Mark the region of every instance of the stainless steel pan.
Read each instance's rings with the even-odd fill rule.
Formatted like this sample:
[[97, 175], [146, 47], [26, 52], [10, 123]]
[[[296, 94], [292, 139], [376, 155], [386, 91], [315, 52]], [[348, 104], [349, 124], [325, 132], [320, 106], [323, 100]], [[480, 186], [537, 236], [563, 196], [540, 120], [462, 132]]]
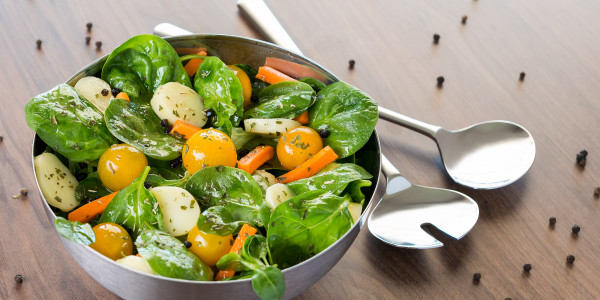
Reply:
[[[88, 247], [74, 243], [59, 236], [61, 242], [80, 266], [102, 285], [120, 297], [127, 299], [169, 299], [173, 298], [186, 299], [190, 297], [237, 299], [250, 299], [257, 298], [253, 291], [250, 279], [222, 282], [200, 282], [174, 279], [146, 274], [125, 268]], [[256, 68], [265, 64], [265, 59], [269, 57], [280, 63], [286, 63], [293, 68], [312, 75], [330, 83], [339, 80], [336, 76], [311, 60], [288, 50], [269, 43], [253, 39], [227, 35], [207, 35], [200, 34], [164, 38], [181, 54], [197, 53], [199, 49], [205, 48], [210, 55], [216, 55], [228, 64], [246, 63]], [[285, 299], [292, 298], [311, 286], [325, 275], [341, 258], [349, 248], [361, 229], [373, 204], [373, 197], [377, 187], [380, 171], [380, 146], [377, 134], [374, 131], [369, 141], [357, 154], [357, 162], [373, 175], [373, 184], [365, 194], [367, 198], [360, 220], [340, 239], [324, 251], [302, 263], [284, 270], [286, 285]], [[98, 75], [108, 56], [104, 56], [82, 69], [65, 82], [73, 86], [80, 78], [91, 75]], [[54, 224], [55, 216], [51, 208], [41, 195], [42, 207], [44, 212], [37, 215], [47, 215], [51, 224]], [[45, 151], [46, 145], [35, 135], [33, 141], [33, 157]]]

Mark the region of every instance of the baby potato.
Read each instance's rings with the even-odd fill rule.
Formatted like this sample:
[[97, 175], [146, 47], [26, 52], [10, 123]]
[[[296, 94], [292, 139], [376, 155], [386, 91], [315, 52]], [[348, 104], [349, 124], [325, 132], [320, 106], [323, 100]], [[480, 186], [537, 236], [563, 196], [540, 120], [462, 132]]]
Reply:
[[263, 194], [263, 198], [265, 197], [266, 191], [268, 187], [276, 183], [276, 179], [274, 175], [264, 170], [256, 170], [252, 175], [253, 179], [257, 182], [260, 187]]
[[[81, 79], [75, 84], [74, 88], [78, 93], [89, 101], [104, 114], [104, 112], [109, 104], [111, 99], [115, 99], [112, 94], [110, 85], [102, 79], [93, 76], [89, 76]], [[104, 94], [102, 91], [106, 90]]]
[[195, 227], [201, 212], [199, 205], [193, 196], [186, 190], [182, 188], [169, 186], [159, 186], [150, 190], [156, 198], [163, 215], [163, 219], [164, 231], [176, 237], [184, 235], [188, 233]]
[[43, 195], [48, 204], [65, 212], [69, 212], [78, 206], [79, 202], [76, 198], [75, 194], [75, 190], [78, 185], [78, 181], [54, 154], [48, 153], [42, 153], [34, 158], [34, 166], [37, 180]]
[[350, 202], [348, 205], [348, 209], [352, 217], [353, 221], [353, 223], [357, 223], [360, 218], [362, 211], [362, 206], [360, 203]]
[[133, 270], [134, 270], [145, 273], [156, 275], [157, 273], [153, 271], [149, 264], [148, 263], [144, 258], [138, 256], [132, 255], [130, 255], [117, 260], [116, 259], [116, 263], [118, 263]]
[[248, 119], [244, 120], [244, 125], [245, 131], [261, 135], [262, 136], [276, 138], [274, 137], [279, 137], [288, 131], [294, 128], [301, 126], [301, 124], [295, 120], [279, 118], [273, 119]]
[[197, 127], [202, 127], [206, 124], [207, 120], [204, 110], [204, 104], [200, 96], [193, 90], [177, 82], [169, 82], [157, 88], [150, 102], [153, 110], [161, 119], [167, 119], [172, 126], [178, 119]]
[[280, 204], [297, 195], [285, 184], [277, 183], [272, 185], [267, 188], [265, 197], [265, 201], [273, 210]]

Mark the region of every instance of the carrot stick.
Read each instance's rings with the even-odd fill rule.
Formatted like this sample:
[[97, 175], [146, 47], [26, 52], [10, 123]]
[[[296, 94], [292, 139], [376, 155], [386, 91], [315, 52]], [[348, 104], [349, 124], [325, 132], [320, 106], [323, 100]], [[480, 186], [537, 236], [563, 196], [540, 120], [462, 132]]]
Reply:
[[88, 223], [98, 215], [104, 212], [105, 209], [110, 202], [118, 192], [117, 191], [90, 202], [82, 206], [71, 212], [68, 216], [68, 220], [73, 221], [78, 221], [82, 223]]
[[[188, 62], [184, 67], [185, 70], [189, 77], [194, 76], [203, 60], [204, 59], [196, 58], [188, 61]], [[206, 56], [207, 55], [206, 51], [201, 51], [196, 54], [198, 55], [202, 55]]]
[[[239, 234], [236, 238], [232, 247], [229, 252], [230, 253], [235, 252], [239, 252], [242, 248], [246, 240], [247, 236], [253, 235], [257, 233], [257, 229], [245, 223], [240, 230]], [[224, 270], [220, 270], [216, 275], [215, 280], [220, 280], [234, 276], [235, 271]]]
[[314, 175], [330, 163], [334, 161], [338, 158], [337, 154], [328, 146], [326, 146], [318, 152], [311, 158], [306, 161], [294, 169], [287, 173], [277, 178], [277, 181], [281, 183], [287, 183], [309, 177]]
[[126, 92], [121, 92], [117, 94], [115, 98], [120, 99], [124, 99], [129, 101], [130, 99]]
[[186, 139], [188, 139], [197, 132], [201, 130], [202, 129], [197, 127], [180, 120], [176, 120], [175, 124], [174, 124], [170, 134], [176, 134], [176, 133], [182, 136]]
[[308, 111], [305, 111], [305, 112], [298, 116], [294, 118], [293, 119], [293, 120], [298, 121], [301, 125], [305, 125], [309, 123], [309, 116]]
[[274, 157], [274, 151], [273, 147], [267, 145], [263, 145], [257, 147], [250, 152], [245, 156], [240, 159], [237, 166], [240, 169], [252, 174], [256, 169], [269, 160]]
[[285, 81], [297, 81], [297, 80], [277, 70], [267, 66], [261, 66], [263, 67], [259, 67], [258, 74], [257, 72], [256, 78], [261, 80], [270, 84], [273, 84]]

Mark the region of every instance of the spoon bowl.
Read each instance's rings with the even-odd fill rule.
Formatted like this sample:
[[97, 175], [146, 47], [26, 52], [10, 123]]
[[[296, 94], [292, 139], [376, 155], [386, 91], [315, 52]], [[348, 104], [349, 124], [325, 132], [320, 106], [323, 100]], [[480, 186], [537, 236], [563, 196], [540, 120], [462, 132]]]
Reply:
[[430, 224], [455, 239], [459, 239], [466, 235], [474, 226], [479, 216], [479, 211], [477, 203], [465, 194], [451, 190], [414, 185], [404, 178], [382, 153], [381, 158], [382, 170], [387, 179], [385, 194], [373, 210], [368, 219], [368, 227], [373, 236], [386, 243], [397, 247], [423, 249], [440, 247], [444, 244], [422, 229], [423, 224]]

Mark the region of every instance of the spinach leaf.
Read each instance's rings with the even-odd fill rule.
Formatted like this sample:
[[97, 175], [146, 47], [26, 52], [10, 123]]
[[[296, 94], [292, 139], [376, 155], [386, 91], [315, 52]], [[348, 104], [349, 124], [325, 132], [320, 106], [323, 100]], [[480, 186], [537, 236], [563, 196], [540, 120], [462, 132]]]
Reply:
[[156, 230], [151, 229], [142, 231], [135, 241], [135, 244], [140, 255], [147, 260], [151, 268], [158, 274], [166, 277], [202, 281], [209, 281], [213, 279], [213, 273], [212, 269], [198, 258], [198, 257], [185, 247], [183, 243], [176, 238], [167, 233]]
[[265, 237], [257, 235], [248, 236], [239, 254], [235, 252], [229, 253], [221, 258], [217, 263], [217, 267], [222, 270], [234, 270], [238, 272], [249, 272], [251, 275], [253, 289], [260, 299], [281, 299], [285, 292], [285, 279], [281, 270], [274, 266], [269, 265], [267, 258], [267, 245]]
[[350, 163], [340, 164], [332, 163], [315, 175], [311, 177], [295, 181], [286, 185], [298, 195], [299, 195], [305, 192], [316, 190], [325, 190], [339, 196], [349, 184], [354, 181], [373, 178], [371, 174], [370, 174], [360, 166]]
[[107, 129], [102, 113], [87, 100], [79, 95], [70, 85], [60, 84], [52, 89], [31, 99], [25, 106], [25, 112], [27, 124], [47, 145], [74, 162], [80, 162], [98, 160], [102, 153], [117, 141]]
[[250, 132], [247, 132], [243, 129], [239, 127], [236, 127], [232, 129], [231, 139], [234, 144], [236, 148], [236, 150], [240, 150], [246, 143], [258, 137], [258, 135]]
[[308, 126], [319, 132], [324, 129], [329, 130], [330, 135], [324, 139], [324, 144], [330, 146], [341, 158], [346, 157], [354, 153], [364, 146], [370, 137], [375, 127], [378, 120], [378, 107], [376, 102], [362, 91], [344, 82], [337, 82], [327, 86], [318, 93], [315, 103], [309, 110], [309, 122]]
[[188, 180], [185, 187], [198, 201], [203, 208], [203, 212], [198, 220], [198, 228], [207, 233], [223, 235], [231, 234], [238, 230], [244, 222], [263, 228], [265, 219], [265, 210], [269, 209], [267, 204], [263, 202], [261, 189], [254, 179], [247, 172], [231, 167], [218, 166], [202, 169], [193, 174]]
[[291, 119], [298, 116], [308, 109], [314, 103], [316, 95], [312, 88], [308, 84], [296, 81], [285, 81], [268, 86], [258, 94], [258, 104], [254, 107], [246, 111], [243, 115], [244, 119], [253, 118], [284, 118]]
[[159, 175], [155, 174], [149, 174], [146, 178], [145, 182], [149, 182], [150, 183], [152, 187], [165, 186], [172, 186], [177, 187], [184, 188], [185, 184], [189, 178], [189, 175], [184, 176], [183, 178], [177, 179], [166, 179]]
[[163, 230], [162, 214], [158, 202], [152, 193], [144, 187], [144, 183], [151, 167], [146, 167], [140, 176], [127, 187], [121, 190], [110, 202], [106, 208], [99, 221], [100, 223], [109, 222], [120, 224], [127, 227], [132, 230], [132, 236], [136, 237], [141, 232], [149, 227]]
[[313, 90], [318, 93], [320, 90], [326, 87], [326, 85], [322, 82], [314, 78], [310, 77], [306, 77], [299, 79], [299, 81], [310, 85]]
[[160, 124], [160, 120], [149, 105], [142, 105], [123, 99], [113, 99], [105, 111], [105, 118], [108, 128], [112, 134], [122, 141], [138, 149], [148, 156], [160, 160], [171, 160], [180, 156], [183, 146], [183, 141], [165, 133], [164, 130]]
[[120, 89], [127, 94], [133, 102], [148, 103], [152, 97], [155, 90], [160, 86], [168, 82], [178, 82], [186, 86], [191, 88], [191, 84], [188, 76], [177, 54], [170, 44], [163, 39], [153, 35], [138, 35], [128, 40], [111, 52], [102, 69], [101, 78], [110, 84], [111, 87]]
[[102, 197], [107, 195], [111, 193], [102, 183], [97, 172], [93, 172], [88, 174], [86, 178], [80, 182], [76, 188], [75, 193], [76, 198], [79, 202], [83, 204]]
[[242, 86], [236, 75], [217, 57], [212, 56], [205, 58], [199, 67], [194, 78], [194, 88], [204, 101], [205, 108], [215, 110], [216, 116], [212, 118], [212, 126], [223, 128], [229, 136], [233, 127], [237, 127], [241, 119], [243, 112], [243, 101]]
[[252, 89], [252, 102], [258, 102], [258, 93], [263, 89], [270, 85], [269, 84], [261, 80], [256, 78], [258, 71], [248, 65], [242, 64], [236, 64], [236, 66], [243, 70], [248, 76], [250, 80]]
[[363, 187], [367, 187], [371, 186], [372, 182], [368, 180], [356, 180], [358, 181], [351, 182], [345, 190], [352, 199], [353, 202], [364, 204], [365, 196], [362, 192], [361, 189]]
[[62, 217], [57, 217], [55, 221], [55, 225], [58, 232], [61, 236], [70, 241], [84, 245], [89, 245], [95, 242], [95, 234], [89, 224], [85, 224], [78, 222], [74, 222], [66, 219]]
[[292, 198], [276, 207], [270, 218], [267, 230], [268, 247], [272, 262], [283, 268], [289, 267], [301, 262], [322, 251], [339, 239], [352, 227], [353, 220], [347, 208], [350, 198], [349, 196], [341, 197], [322, 190], [317, 190], [304, 193]]

